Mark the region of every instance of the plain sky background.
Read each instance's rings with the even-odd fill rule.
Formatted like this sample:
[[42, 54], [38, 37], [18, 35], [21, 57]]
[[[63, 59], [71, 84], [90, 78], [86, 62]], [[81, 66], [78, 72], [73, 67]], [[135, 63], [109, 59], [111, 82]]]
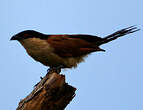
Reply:
[[[33, 86], [40, 80], [40, 76], [44, 76], [46, 73], [47, 67], [35, 61], [27, 55], [23, 47], [18, 42], [14, 42], [9, 41], [12, 35], [24, 30], [31, 29], [39, 31], [43, 33], [52, 34], [89, 34], [103, 37], [123, 28], [133, 25], [136, 25], [143, 30], [143, 0], [0, 0], [0, 51], [0, 100], [0, 110], [15, 110], [20, 100], [29, 94], [33, 90]], [[87, 57], [85, 61], [78, 66], [78, 68], [64, 71], [61, 72], [66, 75], [66, 81], [71, 85], [77, 88], [76, 96], [66, 109], [67, 110], [143, 110], [143, 47], [143, 31], [141, 31], [128, 35], [102, 46], [107, 52], [102, 52], [94, 53]]]

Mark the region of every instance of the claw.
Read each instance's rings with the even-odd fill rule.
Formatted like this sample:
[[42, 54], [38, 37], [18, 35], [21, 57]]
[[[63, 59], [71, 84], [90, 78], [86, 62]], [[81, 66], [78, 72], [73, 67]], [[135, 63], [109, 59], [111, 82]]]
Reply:
[[47, 71], [47, 73], [51, 73], [55, 72], [59, 74], [61, 71], [61, 69], [64, 67], [61, 65], [57, 67], [50, 67]]

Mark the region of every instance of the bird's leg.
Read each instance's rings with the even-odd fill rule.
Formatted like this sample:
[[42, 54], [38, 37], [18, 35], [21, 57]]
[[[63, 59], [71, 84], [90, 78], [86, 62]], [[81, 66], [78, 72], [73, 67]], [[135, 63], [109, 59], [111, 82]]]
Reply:
[[51, 73], [50, 72], [52, 73], [55, 72], [59, 74], [60, 73], [62, 68], [63, 68], [63, 65], [61, 65], [57, 67], [50, 67], [47, 71], [47, 73]]
[[61, 71], [61, 69], [57, 67], [50, 67], [47, 71], [47, 73], [54, 73], [52, 72], [60, 73]]

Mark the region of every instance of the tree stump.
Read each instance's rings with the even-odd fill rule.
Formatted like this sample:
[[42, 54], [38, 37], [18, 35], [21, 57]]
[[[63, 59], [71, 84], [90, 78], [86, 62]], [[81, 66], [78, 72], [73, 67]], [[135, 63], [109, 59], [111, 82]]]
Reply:
[[75, 95], [76, 88], [73, 87], [69, 85], [65, 82], [65, 76], [63, 75], [58, 74], [54, 72], [49, 72], [51, 73], [47, 73], [47, 75], [43, 78], [41, 80], [38, 84], [37, 83], [34, 89], [27, 97], [20, 101], [18, 106], [16, 110], [64, 110], [65, 108], [70, 102], [74, 97]]

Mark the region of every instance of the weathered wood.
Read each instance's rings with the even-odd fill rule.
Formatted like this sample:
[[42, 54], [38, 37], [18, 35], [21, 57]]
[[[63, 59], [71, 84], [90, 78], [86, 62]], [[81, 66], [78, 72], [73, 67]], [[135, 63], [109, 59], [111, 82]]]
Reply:
[[27, 97], [20, 101], [19, 105], [16, 110], [64, 110], [65, 108], [74, 97], [75, 95], [75, 90], [77, 89], [71, 86], [66, 83], [65, 82], [65, 76], [63, 75], [58, 74], [54, 72], [48, 74], [43, 78], [41, 80], [35, 87], [34, 89]]

